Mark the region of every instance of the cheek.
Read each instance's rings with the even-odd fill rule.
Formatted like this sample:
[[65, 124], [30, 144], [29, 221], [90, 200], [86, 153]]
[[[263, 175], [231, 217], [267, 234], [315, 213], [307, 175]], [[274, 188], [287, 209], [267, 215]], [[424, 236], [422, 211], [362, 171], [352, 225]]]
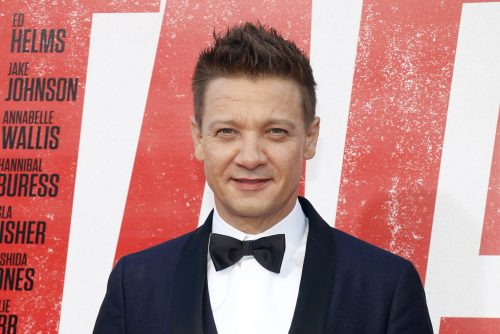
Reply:
[[300, 175], [302, 172], [303, 156], [302, 158], [303, 152], [297, 147], [289, 147], [280, 149], [274, 156], [273, 163], [278, 170], [283, 174], [290, 175]]
[[230, 147], [218, 145], [209, 146], [209, 145], [205, 147], [205, 158], [204, 162], [205, 170], [205, 174], [215, 175], [219, 175], [223, 174], [230, 164], [232, 160], [233, 155], [232, 151], [233, 151]]

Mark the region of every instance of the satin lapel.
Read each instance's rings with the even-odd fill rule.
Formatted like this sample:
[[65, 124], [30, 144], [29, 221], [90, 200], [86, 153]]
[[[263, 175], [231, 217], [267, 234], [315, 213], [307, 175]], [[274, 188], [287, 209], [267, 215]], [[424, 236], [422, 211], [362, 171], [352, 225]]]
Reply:
[[204, 302], [203, 317], [203, 322], [204, 334], [217, 334], [217, 331], [211, 307], [211, 304], [209, 296], [208, 284], [207, 280], [205, 280], [204, 289], [203, 300], [204, 298], [203, 304]]
[[333, 286], [334, 261], [333, 260], [333, 239], [331, 235], [331, 230], [308, 201], [303, 198], [299, 197], [299, 201], [305, 214], [309, 220], [309, 230], [303, 269], [302, 274], [297, 302], [289, 334], [317, 334], [324, 333]]
[[213, 211], [207, 218], [204, 224], [196, 231], [188, 242], [181, 256], [176, 268], [172, 296], [171, 320], [172, 322], [172, 333], [203, 334], [203, 296], [206, 278], [208, 240], [211, 232]]

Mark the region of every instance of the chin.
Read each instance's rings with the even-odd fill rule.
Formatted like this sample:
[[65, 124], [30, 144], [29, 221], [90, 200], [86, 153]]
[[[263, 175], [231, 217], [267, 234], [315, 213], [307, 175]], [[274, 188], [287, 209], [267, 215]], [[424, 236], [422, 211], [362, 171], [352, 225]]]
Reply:
[[231, 203], [233, 204], [228, 206], [230, 207], [233, 215], [243, 217], [254, 218], [262, 216], [268, 211], [266, 205], [266, 201], [251, 199], [246, 200], [242, 200], [235, 203]]

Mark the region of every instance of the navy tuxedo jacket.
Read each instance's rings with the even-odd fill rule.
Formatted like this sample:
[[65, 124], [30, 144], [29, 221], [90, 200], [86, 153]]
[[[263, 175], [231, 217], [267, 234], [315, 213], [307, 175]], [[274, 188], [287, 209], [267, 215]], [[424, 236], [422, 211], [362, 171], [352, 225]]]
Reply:
[[[305, 258], [296, 307], [289, 333], [298, 334], [314, 334], [318, 333], [353, 334], [361, 333], [372, 334], [384, 333], [397, 334], [406, 333], [425, 334], [433, 332], [427, 309], [424, 291], [418, 274], [410, 262], [331, 227], [323, 220], [307, 200], [299, 198], [303, 211], [310, 221]], [[202, 334], [217, 334], [207, 293], [206, 276], [208, 242], [212, 223], [212, 213], [200, 228], [183, 236], [137, 253], [126, 256], [119, 261], [110, 275], [107, 291], [94, 328], [94, 334]]]

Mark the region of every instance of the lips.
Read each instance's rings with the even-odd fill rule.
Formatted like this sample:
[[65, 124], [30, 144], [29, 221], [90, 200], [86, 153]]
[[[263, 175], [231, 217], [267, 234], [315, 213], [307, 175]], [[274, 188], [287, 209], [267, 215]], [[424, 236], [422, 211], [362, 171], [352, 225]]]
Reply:
[[271, 179], [263, 179], [265, 178], [260, 179], [256, 179], [238, 178], [237, 178], [232, 179], [238, 182], [247, 183], [255, 183], [264, 182], [269, 180]]
[[242, 190], [256, 190], [261, 189], [270, 183], [271, 179], [269, 178], [232, 178], [232, 180], [236, 186], [238, 188]]

